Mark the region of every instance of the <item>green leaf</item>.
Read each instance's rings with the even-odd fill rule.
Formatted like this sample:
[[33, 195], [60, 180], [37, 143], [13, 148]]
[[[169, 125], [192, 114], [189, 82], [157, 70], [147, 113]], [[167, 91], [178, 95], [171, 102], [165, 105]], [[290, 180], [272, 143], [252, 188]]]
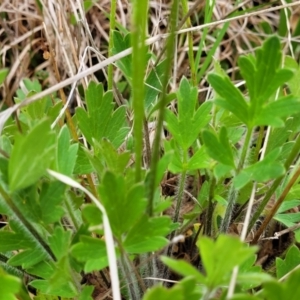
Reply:
[[[113, 46], [114, 46], [112, 51], [114, 55], [119, 53], [131, 47], [130, 34], [128, 34], [123, 38], [122, 34], [118, 31], [114, 31], [113, 34]], [[127, 55], [116, 62], [117, 66], [121, 70], [128, 81], [130, 84], [132, 80], [132, 55]]]
[[146, 200], [144, 197], [145, 193], [143, 185], [139, 184], [131, 186], [127, 186], [124, 176], [117, 176], [110, 172], [106, 172], [99, 188], [99, 194], [102, 202], [106, 210], [109, 220], [110, 220], [113, 233], [119, 238], [131, 228], [135, 225], [138, 220], [145, 211], [147, 204]]
[[280, 207], [277, 211], [278, 214], [284, 212], [293, 208], [298, 208], [296, 207], [300, 205], [300, 200], [288, 200], [286, 199], [280, 206]]
[[163, 81], [164, 83], [164, 77], [166, 76], [165, 71], [165, 60], [164, 60], [152, 69], [147, 77], [145, 84], [145, 106], [148, 111], [152, 106], [153, 106], [158, 95], [163, 89], [162, 84]]
[[188, 162], [187, 170], [195, 170], [199, 169], [208, 168], [211, 166], [211, 161], [209, 157], [205, 148], [206, 147], [201, 147], [201, 148], [196, 151], [196, 152], [191, 158]]
[[27, 240], [23, 239], [22, 235], [18, 233], [15, 233], [7, 231], [0, 231], [0, 240], [4, 242], [0, 243], [0, 250], [1, 252], [5, 252], [15, 250], [26, 248], [28, 247]]
[[27, 136], [16, 136], [15, 144], [11, 156], [9, 163], [9, 178], [10, 190], [14, 191], [18, 189], [24, 188], [32, 184], [40, 178], [45, 173], [51, 162], [53, 157], [54, 141], [54, 133], [50, 131], [50, 124], [48, 120], [44, 120], [37, 125], [29, 132]]
[[239, 189], [246, 185], [249, 181], [254, 180], [258, 182], [265, 182], [271, 179], [274, 179], [284, 174], [285, 173], [285, 169], [281, 162], [276, 161], [279, 155], [281, 150], [280, 148], [276, 148], [267, 155], [263, 160], [256, 163], [242, 170], [239, 175], [234, 178], [234, 186]]
[[294, 72], [294, 76], [287, 81], [287, 83], [290, 89], [292, 94], [297, 97], [300, 97], [300, 87], [299, 83], [300, 73], [300, 69], [298, 64], [293, 58], [289, 56], [285, 56], [284, 62], [284, 66]]
[[[18, 253], [11, 258], [9, 259], [8, 263], [13, 266], [21, 266], [25, 269], [34, 265], [47, 258], [46, 254], [42, 252], [38, 249], [31, 248]], [[26, 249], [28, 247], [27, 245]]]
[[176, 285], [171, 289], [169, 289], [159, 286], [160, 287], [155, 287], [151, 289], [148, 290], [145, 294], [143, 298], [143, 300], [164, 300], [168, 299], [177, 300], [185, 300], [182, 289], [180, 289], [180, 287]]
[[207, 152], [212, 158], [221, 163], [225, 165], [232, 166], [230, 167], [235, 168], [235, 165], [233, 156], [232, 149], [227, 136], [227, 132], [225, 127], [222, 127], [220, 131], [219, 137], [218, 137], [213, 133], [207, 130], [206, 129], [203, 133], [203, 140], [207, 148]]
[[[21, 279], [18, 278], [14, 276], [6, 274], [2, 269], [1, 267], [0, 269], [0, 291], [1, 299], [10, 300], [17, 300], [16, 294], [18, 294], [21, 290], [21, 283], [22, 285]], [[29, 299], [28, 297], [26, 300]]]
[[104, 137], [110, 140], [115, 147], [119, 147], [122, 142], [123, 142], [128, 130], [124, 130], [125, 120], [126, 120], [125, 111], [126, 113], [125, 107], [120, 107], [115, 111], [113, 111], [113, 103], [112, 92], [110, 91], [103, 94], [103, 85], [91, 81], [86, 91], [87, 112], [81, 107], [76, 108], [76, 114], [80, 130], [91, 145], [93, 145], [93, 140], [99, 141]]
[[196, 300], [201, 299], [201, 295], [202, 293], [203, 292], [199, 291], [199, 286], [197, 286], [196, 281], [192, 276], [185, 278], [179, 282], [176, 283], [173, 287], [169, 289], [159, 286], [153, 287], [152, 289], [148, 289], [143, 298], [143, 300], [155, 300], [162, 299], [160, 300], [171, 299], [180, 299], [184, 300], [187, 299], [192, 300]]
[[166, 110], [166, 118], [167, 126], [174, 138], [185, 151], [191, 146], [198, 136], [200, 131], [209, 121], [211, 117], [210, 113], [212, 106], [212, 102], [206, 102], [199, 107], [197, 111], [195, 111], [196, 106], [196, 102], [198, 98], [197, 88], [191, 86], [187, 79], [184, 77], [180, 83], [179, 89], [177, 93], [178, 101], [178, 117], [176, 118], [174, 114], [168, 110]]
[[213, 74], [208, 74], [208, 81], [217, 93], [219, 97], [215, 98], [215, 103], [225, 109], [232, 113], [245, 124], [248, 125], [249, 121], [249, 107], [242, 94], [233, 84], [227, 76], [223, 77], [219, 75]]
[[123, 174], [123, 173], [125, 169], [128, 164], [130, 157], [130, 153], [129, 151], [125, 151], [121, 153], [118, 152], [112, 144], [107, 139], [103, 139], [99, 144], [99, 157], [101, 157], [104, 161], [107, 168], [107, 169], [116, 174]]
[[30, 282], [30, 285], [41, 291], [43, 293], [49, 295], [53, 295], [63, 297], [71, 298], [75, 297], [78, 293], [74, 283], [74, 278], [72, 278], [72, 271], [70, 267], [69, 262], [67, 257], [64, 257], [58, 261], [55, 265], [54, 271], [51, 275], [49, 279], [45, 280], [41, 280], [37, 279]]
[[77, 158], [74, 170], [74, 174], [80, 175], [87, 174], [88, 174], [94, 171], [94, 169], [88, 157], [87, 151], [88, 151], [84, 146], [80, 145], [79, 146], [77, 154]]
[[206, 285], [210, 288], [215, 288], [223, 284], [227, 283], [231, 275], [232, 269], [236, 266], [241, 264], [251, 257], [255, 253], [257, 249], [254, 247], [249, 247], [241, 242], [238, 238], [230, 236], [220, 235], [215, 242], [209, 238], [205, 237], [201, 237], [197, 243], [200, 251], [206, 275]]
[[300, 279], [300, 270], [298, 269], [290, 275], [286, 281], [282, 283], [280, 282], [275, 281], [271, 282], [266, 282], [264, 285], [263, 289], [263, 293], [264, 299], [269, 300], [280, 300], [285, 299], [294, 300], [298, 300], [300, 297], [299, 283]]
[[261, 285], [264, 282], [268, 281], [273, 280], [273, 277], [272, 277], [268, 274], [262, 271], [262, 269], [260, 266], [256, 266], [255, 263], [258, 257], [254, 254], [250, 257], [243, 263], [239, 266], [239, 271], [237, 279], [238, 284], [241, 285], [242, 289], [245, 291], [256, 287]]
[[83, 207], [82, 211], [82, 215], [84, 220], [90, 224], [88, 225], [95, 226], [100, 226], [98, 225], [102, 224], [102, 215], [98, 208], [93, 204], [87, 204]]
[[282, 259], [279, 257], [276, 258], [276, 275], [278, 279], [282, 277], [291, 271], [300, 264], [300, 250], [294, 245], [292, 245], [289, 249], [286, 254], [285, 259]]
[[80, 242], [71, 247], [71, 252], [72, 256], [79, 261], [85, 263], [84, 272], [91, 272], [96, 270], [100, 270], [107, 266], [108, 262], [105, 243], [103, 240], [93, 238], [85, 236], [80, 236]]
[[170, 218], [165, 216], [161, 217], [148, 218], [147, 216], [143, 216], [136, 225], [132, 227], [125, 239], [123, 245], [125, 249], [128, 253], [143, 253], [148, 252], [155, 251], [160, 249], [166, 245], [168, 241], [165, 237], [171, 230], [171, 222]]
[[61, 227], [56, 227], [54, 231], [50, 237], [49, 238], [49, 244], [53, 252], [57, 259], [58, 260], [59, 260], [64, 256], [68, 254], [68, 250], [69, 250], [72, 232], [68, 230], [65, 230]]
[[255, 117], [259, 112], [264, 103], [268, 101], [278, 88], [291, 78], [293, 74], [290, 70], [284, 69], [279, 69], [281, 63], [282, 53], [279, 39], [275, 35], [266, 41], [261, 48], [258, 49], [256, 53], [256, 60], [251, 57], [239, 57], [239, 64], [241, 73], [245, 80], [248, 88], [251, 101], [251, 118]]
[[92, 295], [94, 288], [95, 287], [87, 285], [83, 287], [79, 296], [78, 300], [93, 300]]
[[8, 68], [2, 68], [0, 71], [0, 86], [4, 81], [5, 79], [8, 74], [9, 70]]
[[41, 188], [39, 200], [41, 214], [40, 215], [40, 219], [42, 223], [47, 224], [53, 223], [59, 221], [62, 216], [64, 212], [62, 205], [63, 198], [66, 187], [63, 183], [57, 181], [57, 182], [44, 183]]
[[281, 118], [289, 116], [294, 115], [300, 112], [300, 105], [299, 98], [295, 98], [292, 94], [288, 96], [284, 97], [277, 100], [268, 104], [259, 111], [256, 115], [254, 121], [255, 125], [268, 125], [276, 127], [280, 127], [284, 126], [284, 122]]
[[78, 144], [75, 144], [71, 145], [70, 142], [70, 136], [69, 131], [66, 125], [64, 125], [61, 129], [59, 134], [58, 136], [57, 153], [56, 153], [58, 172], [59, 172], [68, 176], [71, 176], [73, 172], [77, 158]]
[[72, 273], [74, 272], [71, 268], [68, 256], [62, 256], [59, 260], [59, 261], [55, 263], [55, 271], [47, 281], [48, 285], [47, 289], [47, 293], [64, 297], [69, 297], [69, 298], [77, 296], [78, 292], [76, 286], [74, 275], [72, 277]]
[[164, 256], [160, 258], [163, 262], [165, 264], [172, 270], [179, 274], [183, 276], [192, 276], [197, 280], [197, 284], [201, 283], [202, 284], [206, 283], [205, 282], [205, 277], [195, 268], [190, 264], [187, 262], [183, 260], [177, 260], [169, 258], [169, 257]]

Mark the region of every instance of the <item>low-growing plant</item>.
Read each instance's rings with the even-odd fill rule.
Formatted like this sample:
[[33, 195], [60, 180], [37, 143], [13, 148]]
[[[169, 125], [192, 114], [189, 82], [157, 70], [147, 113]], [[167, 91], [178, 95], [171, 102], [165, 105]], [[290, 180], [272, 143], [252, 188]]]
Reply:
[[[169, 27], [161, 57], [154, 53], [146, 40], [148, 1], [133, 1], [132, 26], [131, 31], [112, 21], [115, 17], [116, 1], [112, 1], [110, 17], [109, 55], [116, 64], [109, 66], [107, 85], [91, 80], [78, 88], [78, 96], [83, 98], [83, 105], [77, 105], [71, 114], [68, 101], [64, 104], [55, 92], [71, 82], [65, 81], [55, 89], [50, 88], [44, 91], [37, 80], [24, 79], [14, 98], [15, 105], [0, 112], [0, 212], [2, 221], [0, 232], [0, 299], [142, 299], [147, 300], [182, 299], [299, 299], [300, 293], [297, 285], [300, 278], [300, 254], [297, 244], [300, 240], [299, 221], [299, 136], [300, 94], [298, 86], [300, 71], [298, 63], [290, 56], [284, 56], [279, 37], [272, 34], [254, 53], [238, 56], [238, 75], [245, 83], [238, 88], [213, 56], [229, 26], [227, 22], [214, 32], [215, 42], [199, 67], [208, 30], [206, 26], [195, 57], [193, 51], [192, 34], [187, 35], [188, 60], [192, 68], [190, 78], [183, 75], [177, 87], [171, 83], [173, 61], [179, 29], [184, 25], [191, 26], [190, 13], [187, 0], [171, 2]], [[204, 101], [199, 101], [198, 85], [205, 76], [211, 90]], [[214, 1], [205, 7], [205, 23], [211, 22]], [[118, 85], [113, 78], [114, 67], [122, 74], [123, 82]], [[0, 70], [0, 86], [5, 80], [9, 70]], [[269, 252], [277, 245], [281, 253], [272, 257]], [[178, 24], [181, 8], [186, 17], [185, 22]], [[164, 192], [165, 188], [173, 188], [173, 194]], [[121, 87], [128, 99], [122, 99]]]

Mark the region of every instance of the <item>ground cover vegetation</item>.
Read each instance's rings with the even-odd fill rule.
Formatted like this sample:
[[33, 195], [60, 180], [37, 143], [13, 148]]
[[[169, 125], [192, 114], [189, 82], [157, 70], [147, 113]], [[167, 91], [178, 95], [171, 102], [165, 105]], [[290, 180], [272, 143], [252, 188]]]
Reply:
[[230, 299], [268, 300], [299, 299], [300, 261], [300, 189], [299, 185], [300, 113], [299, 65], [300, 1], [134, 0], [88, 1], [1, 0], [0, 8], [0, 299], [42, 300], [69, 299], [135, 299], [139, 300]]

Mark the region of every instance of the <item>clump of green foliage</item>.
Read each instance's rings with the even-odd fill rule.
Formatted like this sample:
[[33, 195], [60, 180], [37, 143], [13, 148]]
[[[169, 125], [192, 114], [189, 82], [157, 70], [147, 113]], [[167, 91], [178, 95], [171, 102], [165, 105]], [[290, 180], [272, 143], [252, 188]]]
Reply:
[[[174, 0], [171, 9], [169, 35], [166, 40], [164, 60], [152, 64], [157, 58], [144, 43], [147, 11], [147, 1], [136, 1], [132, 20], [133, 30], [129, 33], [111, 30], [110, 55], [118, 54], [132, 45], [132, 52], [116, 62], [130, 90], [129, 101], [120, 105], [115, 102], [111, 69], [107, 87], [91, 80], [83, 94], [85, 106], [76, 108], [72, 117], [66, 124], [56, 121], [62, 106], [61, 100], [53, 93], [29, 104], [26, 99], [39, 95], [41, 87], [38, 81], [24, 80], [26, 91], [18, 90], [15, 100], [18, 113], [7, 116], [10, 109], [1, 111], [0, 162], [0, 213], [6, 221], [0, 232], [0, 299], [31, 299], [28, 290], [36, 292], [34, 299], [91, 299], [95, 288], [88, 279], [93, 275], [107, 293], [110, 289], [113, 299], [175, 300], [192, 299], [299, 299], [298, 283], [300, 279], [300, 252], [296, 244], [300, 239], [297, 230], [284, 258], [277, 258], [275, 262], [275, 275], [255, 264], [261, 235], [268, 230], [270, 221], [275, 220], [292, 231], [300, 221], [299, 213], [290, 210], [300, 205], [298, 193], [300, 129], [298, 119], [300, 112], [300, 95], [298, 87], [300, 68], [292, 57], [284, 57], [279, 38], [275, 35], [269, 38], [252, 54], [241, 56], [238, 61], [241, 78], [245, 80], [245, 87], [238, 89], [218, 63], [214, 62], [214, 70], [207, 75], [207, 80], [213, 91], [212, 96], [202, 103], [198, 101], [198, 84], [212, 59], [212, 52], [200, 69], [193, 68], [191, 79], [183, 77], [176, 91], [169, 92], [169, 76], [175, 47], [179, 2]], [[192, 228], [192, 252], [197, 259], [189, 261], [173, 257], [176, 242], [188, 228]], [[192, 212], [182, 216], [181, 211], [186, 194], [187, 177], [193, 177], [195, 182], [202, 181], [193, 198], [195, 205]], [[167, 171], [178, 176], [175, 197], [163, 197], [160, 185]], [[242, 220], [243, 228], [239, 237], [229, 234], [237, 222]], [[181, 279], [170, 287], [159, 280], [171, 280], [174, 271]], [[226, 23], [218, 32], [214, 51], [228, 28]], [[204, 41], [195, 58], [189, 52], [189, 61], [194, 64], [199, 61]], [[2, 69], [0, 73], [0, 85], [4, 82], [8, 70]], [[253, 201], [257, 192], [263, 199], [253, 208]], [[149, 139], [149, 123], [154, 124], [154, 138]], [[274, 194], [277, 201], [269, 210], [267, 205]], [[263, 216], [265, 220], [257, 232], [257, 221]], [[207, 7], [206, 18], [211, 18], [211, 8]], [[163, 129], [168, 133], [168, 139], [163, 139]], [[163, 213], [172, 206], [171, 214]], [[244, 242], [250, 237], [251, 246]], [[153, 65], [150, 70], [145, 71], [148, 65]]]

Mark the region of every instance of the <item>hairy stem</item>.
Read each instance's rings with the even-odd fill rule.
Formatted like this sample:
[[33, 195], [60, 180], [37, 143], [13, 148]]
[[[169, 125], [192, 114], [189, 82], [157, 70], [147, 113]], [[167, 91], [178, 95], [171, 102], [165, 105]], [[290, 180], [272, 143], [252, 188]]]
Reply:
[[[110, 16], [110, 20], [109, 22], [110, 26], [109, 35], [109, 46], [108, 53], [110, 58], [113, 54], [113, 32], [115, 28], [116, 7], [117, 0], [111, 0]], [[108, 90], [112, 90], [113, 88], [113, 64], [110, 64], [108, 67]]]
[[[232, 183], [228, 194], [228, 203], [225, 214], [224, 218], [221, 225], [220, 232], [223, 233], [227, 232], [230, 225], [231, 220], [238, 193], [237, 192]], [[236, 175], [238, 175], [242, 169], [244, 165], [247, 155], [251, 140], [253, 130], [252, 128], [248, 128], [245, 139], [240, 158], [236, 172]]]

